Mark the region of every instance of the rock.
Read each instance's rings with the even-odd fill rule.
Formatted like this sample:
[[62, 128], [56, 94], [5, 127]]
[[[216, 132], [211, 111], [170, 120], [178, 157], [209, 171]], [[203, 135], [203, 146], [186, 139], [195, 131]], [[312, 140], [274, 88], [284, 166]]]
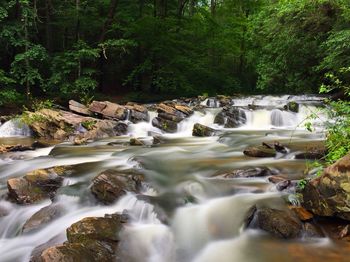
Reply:
[[27, 233], [37, 229], [50, 222], [59, 217], [63, 213], [63, 209], [60, 205], [56, 204], [52, 204], [50, 205], [45, 207], [41, 209], [29, 218], [25, 223], [22, 228], [22, 233]]
[[344, 238], [350, 235], [350, 233], [349, 224], [347, 225], [340, 231], [339, 236], [340, 239]]
[[48, 248], [42, 252], [38, 259], [32, 260], [34, 262], [55, 262], [94, 261], [100, 261], [104, 262], [113, 261], [120, 261], [117, 252], [119, 241], [120, 241], [119, 234], [127, 220], [126, 216], [118, 214], [114, 214], [112, 215], [107, 215], [104, 217], [87, 217], [71, 225], [67, 230], [67, 236], [68, 242], [63, 244]]
[[228, 106], [233, 104], [231, 97], [222, 95], [217, 95], [216, 98], [219, 102], [221, 107]]
[[166, 113], [159, 113], [158, 116], [159, 118], [167, 120], [178, 123], [182, 121], [184, 118], [181, 116], [173, 115]]
[[222, 111], [215, 117], [214, 122], [215, 123], [220, 125], [224, 125], [224, 127], [229, 128], [235, 128], [240, 126], [246, 123], [246, 116], [245, 111], [239, 108], [229, 107], [224, 107]]
[[292, 112], [298, 113], [299, 111], [299, 105], [298, 103], [294, 101], [290, 101], [289, 103], [288, 101], [288, 104], [284, 106], [284, 109]]
[[137, 104], [129, 101], [125, 107], [129, 110], [129, 120], [134, 123], [142, 122], [143, 121], [148, 122], [149, 120], [149, 114], [147, 109], [145, 106]]
[[271, 234], [276, 237], [280, 238], [289, 239], [299, 237], [302, 231], [302, 224], [298, 217], [292, 212], [288, 210], [280, 210], [268, 208], [264, 207], [265, 208], [258, 208], [255, 213], [252, 221], [250, 226], [256, 227], [265, 231]]
[[176, 110], [180, 111], [181, 112], [187, 116], [189, 116], [193, 114], [194, 112], [190, 107], [182, 105], [175, 104], [174, 106]]
[[274, 184], [276, 184], [280, 182], [282, 182], [288, 179], [284, 178], [286, 177], [278, 176], [270, 176], [269, 178], [268, 176], [268, 181]]
[[346, 220], [350, 220], [350, 204], [349, 200], [350, 190], [350, 153], [332, 165], [326, 168], [321, 176], [311, 180], [304, 187], [299, 189], [302, 196], [302, 204], [306, 209], [319, 216], [335, 216]]
[[198, 123], [196, 123], [193, 128], [192, 135], [195, 136], [202, 137], [211, 136], [215, 136], [216, 134], [216, 130], [212, 128], [206, 126]]
[[291, 186], [291, 181], [289, 180], [283, 180], [285, 181], [281, 181], [276, 184], [276, 188], [278, 191], [282, 191], [286, 189]]
[[223, 176], [225, 178], [241, 178], [256, 177], [269, 176], [274, 175], [273, 170], [272, 172], [269, 168], [263, 167], [261, 168], [259, 167], [255, 168], [251, 168], [235, 170], [221, 175], [219, 176]]
[[208, 98], [206, 103], [207, 107], [214, 108], [218, 108], [220, 106], [220, 102], [215, 98]]
[[60, 167], [53, 167], [55, 168], [44, 169], [40, 169], [27, 173], [24, 177], [20, 178], [12, 178], [7, 181], [8, 193], [9, 198], [15, 201], [19, 204], [26, 204], [38, 202], [48, 198], [52, 198], [55, 194], [57, 189], [62, 185], [64, 170], [64, 168]]
[[288, 152], [287, 148], [281, 144], [277, 141], [273, 142], [275, 143], [270, 143], [262, 142], [262, 145], [267, 148], [272, 149], [273, 149], [277, 152], [285, 154]]
[[0, 145], [0, 153], [15, 152], [19, 152], [31, 150], [35, 150], [35, 148], [31, 146], [21, 145]]
[[10, 212], [6, 207], [0, 206], [0, 218], [8, 215]]
[[136, 138], [131, 138], [130, 141], [130, 145], [133, 146], [143, 146], [144, 144], [142, 141]]
[[112, 203], [127, 192], [139, 192], [143, 178], [142, 175], [125, 173], [113, 170], [106, 170], [101, 173], [94, 178], [92, 182], [91, 192], [94, 194], [97, 199], [106, 204]]
[[101, 102], [99, 101], [93, 101], [89, 106], [89, 110], [94, 113], [96, 113], [101, 116], [105, 118], [119, 120], [125, 120], [127, 114], [127, 110], [125, 107], [118, 104], [112, 103], [108, 101]]
[[306, 159], [317, 160], [324, 159], [326, 154], [326, 149], [323, 147], [310, 147], [312, 148], [307, 148], [306, 152], [300, 152], [296, 154], [295, 155], [295, 159]]
[[114, 215], [116, 216], [96, 217], [88, 217], [81, 220], [71, 225], [67, 230], [67, 238], [70, 243], [78, 243], [85, 244], [92, 240], [104, 241], [109, 242], [118, 242], [120, 239], [118, 233], [122, 228], [123, 225], [126, 221], [126, 217], [121, 215]]
[[88, 108], [84, 105], [80, 103], [73, 100], [70, 100], [69, 103], [69, 109], [74, 112], [82, 115], [90, 116], [91, 114], [91, 113]]
[[160, 103], [162, 104], [157, 105], [157, 109], [158, 113], [165, 113], [167, 114], [176, 116], [184, 118], [185, 116], [185, 114], [179, 111], [174, 107], [169, 106], [164, 104], [165, 103]]
[[324, 237], [324, 235], [321, 230], [320, 228], [313, 224], [309, 222], [307, 222], [303, 224], [303, 235], [304, 237], [313, 238], [320, 238]]
[[249, 147], [247, 148], [242, 152], [247, 156], [254, 157], [275, 157], [276, 155], [276, 150], [274, 149], [268, 148], [265, 146], [257, 146], [253, 147]]
[[291, 206], [291, 205], [287, 207], [292, 211], [298, 216], [301, 221], [306, 221], [311, 220], [314, 216], [313, 214], [308, 211], [304, 208], [300, 206]]
[[176, 122], [169, 120], [158, 117], [155, 117], [152, 121], [152, 125], [166, 132], [171, 133], [175, 133], [177, 130], [177, 122]]

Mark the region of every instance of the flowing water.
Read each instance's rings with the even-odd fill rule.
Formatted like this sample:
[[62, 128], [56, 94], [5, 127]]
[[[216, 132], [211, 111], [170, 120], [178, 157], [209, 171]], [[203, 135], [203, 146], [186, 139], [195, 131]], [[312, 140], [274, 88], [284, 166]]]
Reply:
[[[280, 97], [270, 97], [257, 96], [234, 100], [234, 104], [245, 108], [249, 105], [262, 106], [255, 110], [244, 109], [247, 116], [247, 123], [241, 127], [233, 129], [226, 129], [213, 123], [216, 114], [221, 110], [215, 101], [209, 100], [203, 103], [211, 107], [202, 112], [196, 112], [190, 117], [179, 124], [177, 134], [162, 134], [162, 144], [156, 146], [132, 147], [127, 144], [131, 136], [140, 137], [145, 141], [152, 142], [152, 137], [148, 137], [149, 131], [162, 132], [147, 122], [129, 125], [129, 136], [110, 138], [81, 146], [73, 146], [67, 142], [51, 147], [30, 152], [23, 152], [4, 155], [0, 161], [0, 194], [4, 196], [7, 192], [6, 182], [8, 178], [19, 177], [32, 170], [62, 165], [74, 165], [73, 174], [64, 180], [64, 186], [60, 188], [55, 203], [64, 207], [63, 215], [35, 232], [22, 233], [22, 227], [26, 220], [43, 207], [49, 205], [50, 201], [28, 206], [20, 206], [9, 202], [3, 198], [0, 202], [0, 209], [7, 210], [8, 215], [0, 218], [0, 261], [29, 261], [31, 253], [36, 247], [49, 242], [51, 246], [66, 241], [65, 231], [67, 227], [85, 217], [104, 215], [127, 210], [132, 220], [122, 233], [121, 249], [125, 256], [125, 261], [173, 262], [278, 261], [317, 261], [322, 258], [332, 261], [347, 261], [337, 253], [340, 247], [327, 238], [303, 239], [292, 241], [277, 240], [258, 230], [244, 229], [243, 224], [246, 212], [254, 205], [259, 204], [275, 208], [283, 207], [288, 195], [277, 191], [265, 178], [251, 178], [225, 179], [212, 176], [219, 172], [245, 167], [266, 166], [291, 179], [299, 179], [304, 177], [304, 171], [307, 164], [305, 160], [294, 160], [294, 154], [306, 146], [320, 145], [324, 138], [322, 123], [325, 119], [319, 110], [320, 98], [307, 96], [297, 97], [286, 96]], [[148, 185], [143, 188], [142, 197], [129, 193], [110, 206], [99, 205], [90, 192], [91, 180], [100, 172], [109, 168], [123, 170], [136, 169], [145, 175]], [[275, 158], [253, 158], [245, 157], [242, 152], [246, 146], [260, 144], [264, 142], [278, 141], [290, 147], [290, 152], [286, 155], [280, 155]], [[223, 131], [220, 136], [201, 138], [191, 136], [194, 123], [201, 123]], [[10, 129], [4, 125], [0, 129], [0, 136], [30, 135], [27, 130], [18, 131], [16, 124]], [[300, 113], [293, 113], [279, 110], [289, 100], [300, 101]], [[313, 119], [315, 131], [311, 133], [305, 130], [303, 123], [309, 114], [316, 112], [320, 118]], [[25, 141], [29, 138], [17, 137], [12, 140]], [[156, 115], [152, 112], [151, 119]]]

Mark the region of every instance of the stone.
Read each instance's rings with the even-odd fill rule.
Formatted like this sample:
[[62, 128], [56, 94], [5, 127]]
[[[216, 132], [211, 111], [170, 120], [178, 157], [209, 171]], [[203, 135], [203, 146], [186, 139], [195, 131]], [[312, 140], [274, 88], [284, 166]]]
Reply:
[[252, 147], [247, 147], [243, 152], [246, 156], [255, 157], [275, 157], [276, 155], [276, 150], [271, 148], [269, 148], [265, 146], [250, 146]]
[[303, 224], [303, 237], [314, 238], [320, 238], [324, 237], [324, 234], [323, 234], [321, 229], [312, 223], [308, 222], [307, 222]]
[[299, 105], [298, 103], [294, 101], [289, 101], [287, 105], [285, 105], [284, 109], [292, 112], [297, 113], [299, 112]]
[[289, 210], [281, 210], [263, 207], [257, 209], [252, 220], [253, 221], [249, 224], [253, 227], [261, 229], [265, 231], [278, 238], [289, 239], [296, 238], [300, 236], [302, 232], [302, 224], [298, 217], [294, 213]]
[[84, 261], [91, 262], [100, 261], [104, 262], [115, 261], [120, 261], [117, 252], [120, 239], [119, 235], [128, 219], [124, 214], [114, 214], [112, 215], [105, 215], [105, 217], [87, 217], [71, 225], [67, 230], [67, 237], [68, 241], [63, 244], [45, 249], [39, 256], [34, 257], [31, 261], [34, 262], [67, 262]]
[[326, 168], [320, 176], [309, 181], [305, 185], [305, 187], [299, 189], [300, 193], [302, 196], [302, 203], [303, 207], [315, 214], [321, 216], [334, 216], [350, 221], [350, 203], [349, 199], [350, 193], [350, 154], [348, 154], [332, 165]]
[[84, 105], [80, 103], [73, 100], [70, 100], [69, 103], [69, 109], [73, 112], [83, 115], [90, 116], [91, 114], [91, 113], [88, 108]]
[[295, 154], [295, 159], [304, 159], [319, 160], [324, 159], [326, 154], [326, 149], [323, 147], [312, 147], [310, 148], [306, 148], [308, 149], [304, 152], [300, 152]]
[[133, 146], [143, 146], [144, 144], [142, 141], [137, 138], [131, 138], [130, 141], [130, 145]]
[[52, 204], [50, 205], [45, 207], [41, 209], [29, 218], [25, 223], [22, 228], [22, 233], [27, 233], [38, 229], [44, 225], [52, 221], [62, 215], [63, 211], [63, 209], [60, 205], [56, 204]]
[[127, 114], [127, 110], [125, 107], [118, 104], [112, 103], [108, 101], [101, 102], [99, 101], [93, 101], [89, 106], [89, 110], [100, 115], [105, 118], [112, 119], [121, 120], [125, 120]]
[[293, 206], [289, 205], [288, 208], [292, 211], [298, 216], [301, 221], [306, 221], [311, 220], [314, 216], [313, 214], [308, 211], [304, 208], [300, 206]]
[[107, 170], [102, 172], [94, 178], [92, 182], [91, 191], [96, 198], [100, 201], [106, 204], [112, 203], [120, 197], [128, 192], [139, 192], [143, 178], [143, 176], [138, 174], [130, 174], [118, 171], [112, 170]]
[[274, 175], [273, 171], [268, 168], [264, 167], [258, 167], [254, 168], [251, 168], [234, 170], [230, 172], [225, 173], [219, 176], [223, 176], [225, 178], [239, 178], [258, 177], [269, 176]]
[[227, 128], [236, 128], [245, 124], [247, 120], [245, 112], [242, 109], [233, 107], [224, 107], [222, 111], [215, 117], [214, 122], [215, 123], [221, 125], [222, 125]]
[[272, 176], [268, 177], [268, 181], [274, 184], [276, 184], [280, 182], [282, 182], [286, 180], [288, 180], [284, 177], [280, 176], [276, 175], [277, 176]]
[[0, 145], [0, 153], [17, 152], [27, 151], [30, 150], [35, 150], [35, 148], [31, 146], [23, 145]]
[[192, 115], [194, 112], [190, 107], [182, 105], [176, 104], [174, 105], [175, 109], [183, 113], [188, 116]]
[[192, 135], [195, 136], [201, 137], [214, 136], [216, 135], [216, 130], [207, 126], [197, 123], [196, 123], [193, 128]]
[[171, 133], [175, 133], [177, 130], [177, 122], [172, 121], [170, 120], [164, 119], [160, 117], [155, 117], [152, 121], [152, 125], [166, 132]]
[[9, 191], [8, 195], [10, 199], [15, 201], [19, 204], [26, 204], [39, 202], [43, 200], [48, 198], [52, 198], [55, 194], [58, 188], [62, 185], [63, 177], [65, 169], [61, 167], [53, 167], [55, 168], [41, 169], [35, 170], [26, 174], [26, 175], [20, 178], [13, 178], [8, 180], [7, 183], [8, 191]]

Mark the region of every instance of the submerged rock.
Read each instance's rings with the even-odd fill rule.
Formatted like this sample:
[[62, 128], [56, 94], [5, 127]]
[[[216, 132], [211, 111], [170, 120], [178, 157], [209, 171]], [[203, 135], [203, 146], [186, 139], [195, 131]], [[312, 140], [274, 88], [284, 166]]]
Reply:
[[308, 149], [304, 152], [300, 152], [295, 155], [295, 159], [306, 159], [317, 160], [324, 159], [326, 155], [326, 149], [323, 147], [313, 147], [311, 148], [306, 148]]
[[221, 125], [222, 125], [227, 128], [235, 128], [240, 126], [246, 123], [247, 120], [245, 112], [242, 109], [233, 107], [224, 107], [222, 111], [215, 117], [214, 122], [215, 123]]
[[192, 135], [195, 136], [201, 137], [214, 136], [216, 135], [216, 130], [207, 126], [197, 123], [196, 123], [193, 128]]
[[143, 176], [138, 174], [129, 174], [114, 170], [106, 170], [101, 173], [93, 179], [91, 188], [91, 192], [94, 194], [97, 199], [106, 204], [112, 203], [127, 192], [138, 192], [141, 188], [141, 183], [143, 179]]
[[284, 106], [284, 109], [292, 112], [297, 113], [299, 112], [299, 105], [298, 103], [294, 101], [290, 101], [289, 103], [288, 101], [288, 104]]
[[350, 153], [332, 165], [326, 168], [321, 176], [318, 177], [307, 182], [304, 188], [299, 190], [302, 195], [302, 204], [306, 209], [319, 216], [335, 216], [350, 221], [350, 204], [349, 200], [350, 192]]
[[62, 184], [63, 179], [62, 175], [65, 173], [64, 168], [60, 167], [53, 167], [55, 168], [43, 169], [39, 169], [28, 173], [24, 176], [20, 178], [12, 178], [7, 181], [8, 193], [9, 198], [15, 201], [19, 204], [26, 204], [38, 202], [48, 198], [52, 198], [55, 194], [57, 190]]
[[125, 107], [129, 110], [129, 120], [134, 123], [136, 123], [144, 121], [148, 122], [149, 120], [149, 114], [147, 109], [145, 106], [137, 104], [138, 103], [128, 102]]
[[263, 145], [261, 146], [253, 146], [246, 148], [243, 152], [246, 156], [255, 157], [275, 157], [277, 154], [275, 149], [273, 148], [269, 148]]
[[62, 215], [63, 211], [63, 207], [57, 204], [52, 204], [50, 205], [45, 207], [41, 209], [29, 218], [25, 223], [22, 228], [22, 233], [27, 233], [37, 229], [50, 222]]
[[274, 172], [268, 168], [264, 167], [258, 167], [254, 168], [251, 168], [234, 170], [230, 172], [225, 173], [219, 175], [225, 178], [240, 178], [257, 177], [270, 176], [274, 175]]
[[152, 125], [166, 132], [171, 133], [175, 133], [177, 130], [177, 122], [176, 122], [159, 117], [155, 117], [152, 121]]

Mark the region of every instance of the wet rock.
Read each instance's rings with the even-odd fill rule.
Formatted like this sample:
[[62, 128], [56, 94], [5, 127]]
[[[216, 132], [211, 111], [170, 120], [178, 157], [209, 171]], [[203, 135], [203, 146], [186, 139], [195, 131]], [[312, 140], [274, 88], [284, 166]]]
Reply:
[[214, 136], [216, 134], [216, 130], [207, 126], [197, 123], [196, 123], [193, 128], [192, 135], [195, 136], [201, 137]]
[[292, 112], [298, 113], [299, 111], [299, 105], [298, 103], [294, 101], [290, 101], [289, 103], [288, 101], [288, 104], [284, 106], [284, 109]]
[[117, 171], [113, 170], [106, 170], [94, 178], [92, 182], [91, 192], [93, 193], [98, 200], [106, 204], [112, 203], [127, 192], [139, 192], [143, 178], [142, 175], [136, 174], [130, 174]]
[[134, 123], [136, 123], [144, 121], [148, 122], [149, 120], [149, 116], [148, 111], [146, 107], [129, 101], [125, 107], [129, 110], [130, 110], [129, 120]]
[[224, 107], [222, 111], [215, 117], [214, 122], [215, 123], [220, 125], [224, 125], [224, 127], [229, 128], [235, 128], [240, 126], [246, 123], [246, 115], [243, 109], [232, 107]]
[[127, 108], [118, 104], [112, 103], [108, 101], [100, 102], [102, 101], [93, 101], [89, 106], [89, 110], [92, 112], [97, 114], [105, 118], [119, 120], [125, 120], [127, 113]]
[[276, 184], [280, 182], [282, 182], [288, 179], [284, 178], [286, 177], [278, 176], [270, 176], [269, 178], [268, 176], [268, 181], [274, 184]]
[[22, 228], [22, 233], [27, 233], [37, 229], [50, 222], [62, 215], [63, 211], [63, 207], [57, 204], [52, 204], [48, 206], [41, 209], [29, 218], [25, 223]]
[[220, 107], [220, 102], [215, 98], [208, 98], [206, 103], [207, 107], [214, 108]]
[[68, 241], [62, 245], [58, 245], [44, 250], [38, 258], [31, 261], [40, 262], [50, 262], [54, 261], [61, 262], [88, 261], [101, 261], [105, 262], [112, 261], [120, 261], [117, 253], [119, 241], [120, 241], [119, 234], [127, 220], [126, 216], [118, 214], [114, 214], [112, 215], [107, 215], [104, 217], [87, 217], [71, 225], [67, 230], [67, 237]]
[[57, 190], [62, 184], [63, 176], [65, 172], [64, 168], [60, 167], [53, 167], [55, 168], [43, 169], [39, 169], [28, 173], [24, 176], [20, 178], [12, 178], [7, 181], [8, 193], [9, 198], [15, 201], [19, 204], [26, 204], [38, 202], [48, 198], [52, 198], [55, 194]]
[[292, 211], [298, 216], [301, 221], [306, 221], [311, 220], [314, 216], [313, 214], [308, 211], [304, 208], [300, 206], [288, 206], [288, 208]]
[[276, 150], [271, 148], [269, 148], [265, 146], [254, 146], [246, 148], [243, 152], [246, 156], [255, 157], [275, 157], [276, 155]]
[[84, 105], [80, 103], [73, 100], [70, 100], [69, 103], [69, 108], [71, 111], [82, 115], [89, 116], [91, 115], [91, 113], [88, 108]]
[[258, 177], [269, 176], [274, 175], [274, 172], [268, 168], [264, 167], [258, 167], [254, 168], [251, 168], [235, 170], [221, 175], [219, 176], [223, 176], [225, 178], [239, 178]]
[[0, 153], [15, 152], [19, 152], [31, 150], [35, 150], [35, 148], [31, 146], [23, 145], [0, 145]]
[[350, 226], [349, 224], [347, 225], [340, 231], [339, 236], [340, 239], [344, 238], [350, 235]]
[[307, 148], [307, 151], [304, 152], [300, 152], [295, 155], [295, 159], [306, 159], [317, 160], [324, 159], [326, 154], [326, 149], [322, 147], [314, 147], [312, 148]]
[[292, 212], [288, 210], [280, 210], [268, 208], [264, 207], [265, 208], [258, 208], [255, 213], [252, 221], [250, 226], [256, 227], [265, 231], [271, 234], [276, 237], [280, 238], [289, 239], [299, 237], [302, 231], [302, 224], [298, 217]]
[[335, 216], [346, 220], [350, 220], [350, 204], [349, 200], [350, 188], [350, 153], [332, 165], [326, 168], [321, 176], [311, 180], [304, 187], [299, 189], [302, 196], [302, 204], [306, 209], [319, 216]]
[[130, 145], [133, 146], [143, 146], [144, 144], [142, 141], [137, 138], [131, 138], [130, 141]]
[[313, 238], [320, 238], [324, 237], [324, 234], [323, 234], [321, 229], [312, 223], [308, 222], [307, 222], [303, 224], [303, 235], [304, 237]]
[[128, 126], [127, 124], [122, 122], [118, 122], [113, 128], [114, 131], [116, 136], [126, 135], [124, 134], [126, 134], [128, 130]]
[[0, 218], [8, 215], [10, 211], [5, 207], [1, 206], [0, 207]]
[[282, 191], [286, 189], [291, 186], [291, 181], [289, 180], [285, 180], [281, 181], [276, 184], [276, 188], [278, 191]]
[[283, 145], [276, 141], [277, 142], [269, 143], [263, 142], [262, 145], [267, 148], [272, 149], [273, 149], [277, 152], [282, 153], [284, 154], [288, 152], [287, 148]]
[[216, 97], [219, 102], [221, 107], [228, 106], [233, 104], [232, 101], [231, 97], [222, 95], [217, 95], [217, 97]]
[[171, 133], [175, 133], [177, 130], [177, 122], [176, 122], [169, 120], [158, 117], [155, 117], [152, 121], [152, 125], [166, 132]]

